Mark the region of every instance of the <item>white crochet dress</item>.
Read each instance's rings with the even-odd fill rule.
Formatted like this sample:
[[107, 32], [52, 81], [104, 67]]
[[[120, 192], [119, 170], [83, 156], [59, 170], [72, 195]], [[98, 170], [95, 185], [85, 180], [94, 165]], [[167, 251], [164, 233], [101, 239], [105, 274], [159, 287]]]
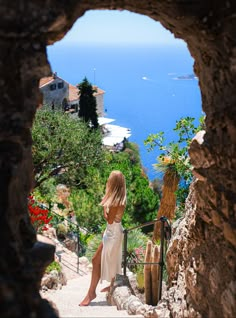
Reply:
[[103, 235], [103, 246], [101, 258], [101, 282], [104, 280], [111, 282], [112, 278], [114, 278], [116, 274], [121, 274], [122, 272], [121, 266], [122, 260], [122, 250], [123, 232], [123, 228], [120, 222], [115, 222], [115, 220], [112, 224], [108, 224], [105, 231]]

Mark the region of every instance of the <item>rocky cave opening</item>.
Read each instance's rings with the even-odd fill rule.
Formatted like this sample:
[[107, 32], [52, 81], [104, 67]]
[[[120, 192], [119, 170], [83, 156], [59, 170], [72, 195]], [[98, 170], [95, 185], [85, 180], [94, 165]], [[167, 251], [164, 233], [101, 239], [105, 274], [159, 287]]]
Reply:
[[49, 245], [36, 243], [36, 237], [29, 220], [27, 209], [27, 197], [30, 192], [32, 181], [31, 135], [30, 130], [40, 98], [38, 84], [41, 77], [48, 76], [51, 72], [46, 53], [46, 46], [62, 38], [72, 26], [74, 22], [88, 10], [99, 9], [127, 10], [146, 15], [159, 22], [177, 37], [185, 41], [195, 61], [194, 70], [199, 79], [203, 110], [206, 115], [206, 130], [193, 140], [189, 152], [197, 179], [193, 184], [186, 205], [186, 216], [178, 225], [169, 248], [167, 260], [170, 279], [170, 287], [166, 301], [172, 316], [183, 317], [183, 312], [186, 317], [236, 317], [235, 299], [236, 295], [236, 236], [235, 232], [236, 198], [235, 146], [236, 142], [236, 94], [235, 90], [236, 78], [236, 4], [231, 1], [213, 3], [209, 0], [136, 1], [131, 0], [93, 1], [62, 1], [50, 0], [43, 3], [36, 0], [15, 2], [2, 1], [0, 6], [1, 12], [0, 66], [1, 74], [0, 86], [1, 92], [0, 135], [0, 200], [1, 276], [1, 317], [56, 317], [56, 314], [47, 302], [41, 299], [39, 292], [39, 283], [44, 268], [52, 259], [54, 251]]

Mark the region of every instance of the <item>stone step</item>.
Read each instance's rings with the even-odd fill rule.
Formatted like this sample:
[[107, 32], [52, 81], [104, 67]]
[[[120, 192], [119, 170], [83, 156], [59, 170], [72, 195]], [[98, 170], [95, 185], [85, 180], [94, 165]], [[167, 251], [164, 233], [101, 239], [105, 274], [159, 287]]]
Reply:
[[47, 299], [53, 303], [57, 309], [61, 318], [74, 317], [72, 318], [79, 317], [101, 318], [109, 317], [114, 318], [122, 317], [129, 318], [127, 317], [142, 318], [142, 315], [128, 315], [127, 310], [117, 310], [116, 306], [109, 306], [106, 300], [106, 293], [98, 292], [103, 288], [109, 285], [107, 282], [99, 283], [97, 287], [97, 297], [91, 302], [89, 306], [84, 307], [80, 307], [79, 304], [85, 296], [89, 287], [91, 276], [91, 267], [87, 259], [83, 257], [79, 258], [79, 271], [78, 273], [77, 263], [78, 259], [77, 255], [66, 248], [58, 241], [55, 241], [56, 249], [56, 253], [59, 259], [66, 277], [67, 279], [67, 284], [60, 289], [56, 290], [50, 290], [45, 293], [41, 292], [42, 297]]
[[67, 318], [71, 317], [72, 318], [79, 317], [100, 318], [109, 318], [107, 317], [114, 318], [122, 317], [125, 318], [129, 318], [133, 317], [138, 318], [143, 318], [143, 316], [139, 315], [130, 316], [125, 310], [122, 310], [118, 311], [115, 306], [89, 306], [87, 307], [80, 307], [77, 309], [71, 309], [70, 313], [61, 311], [59, 313], [60, 318], [64, 318], [63, 317]]
[[63, 286], [62, 289], [42, 293], [42, 297], [45, 298], [54, 303], [59, 312], [59, 317], [63, 318], [76, 317], [80, 317], [101, 318], [110, 317], [114, 318], [119, 317], [127, 317], [142, 318], [142, 315], [134, 315], [130, 316], [125, 310], [117, 310], [116, 306], [109, 306], [106, 300], [106, 293], [98, 292], [109, 284], [104, 282], [102, 284], [98, 284], [97, 291], [97, 297], [91, 302], [89, 306], [80, 307], [79, 304], [85, 296], [89, 286], [91, 277], [91, 273], [68, 281], [66, 286]]
[[88, 272], [88, 263], [84, 263], [83, 261], [79, 261], [79, 265], [78, 263], [78, 259], [81, 260], [84, 258], [78, 258], [77, 254], [74, 252], [72, 252], [63, 246], [64, 245], [57, 240], [55, 240], [56, 250], [56, 255], [65, 273], [66, 277], [68, 280], [72, 279], [77, 278], [84, 275]]

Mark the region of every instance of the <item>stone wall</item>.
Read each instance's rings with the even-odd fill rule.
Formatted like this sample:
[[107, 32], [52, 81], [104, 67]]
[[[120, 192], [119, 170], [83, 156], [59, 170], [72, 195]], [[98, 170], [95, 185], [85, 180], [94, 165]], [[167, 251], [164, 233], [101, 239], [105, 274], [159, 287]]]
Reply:
[[[43, 104], [48, 106], [50, 107], [54, 102], [55, 109], [64, 110], [63, 105], [64, 107], [63, 103], [64, 99], [68, 104], [69, 94], [69, 84], [61, 79], [59, 78], [55, 78], [53, 81], [46, 85], [40, 88], [40, 90], [42, 93], [44, 97], [43, 100]], [[53, 83], [56, 87], [56, 89], [54, 90], [50, 90], [50, 85], [53, 85]], [[59, 88], [58, 85], [59, 83], [63, 83], [63, 88]]]
[[[0, 251], [0, 296], [2, 305], [0, 309], [0, 317], [53, 317], [57, 315], [45, 301], [41, 300], [38, 290], [42, 270], [52, 258], [53, 250], [48, 244], [38, 246], [27, 212], [27, 197], [32, 187], [31, 128], [36, 110], [42, 98], [38, 87], [40, 78], [52, 74], [47, 60], [46, 45], [61, 39], [69, 30], [77, 19], [90, 9], [124, 9], [146, 15], [161, 23], [177, 37], [185, 40], [195, 61], [195, 72], [199, 79], [202, 97], [203, 109], [206, 114], [206, 133], [192, 143], [190, 154], [197, 180], [193, 186], [186, 217], [179, 225], [179, 237], [170, 248], [168, 260], [170, 276], [174, 281], [169, 294], [174, 300], [175, 307], [170, 307], [172, 314], [177, 311], [176, 317], [182, 317], [177, 308], [184, 303], [189, 313], [194, 317], [235, 317], [236, 272], [235, 267], [236, 240], [235, 236], [236, 194], [236, 161], [235, 157], [236, 135], [236, 42], [236, 3], [230, 0], [213, 2], [209, 0], [159, 0], [141, 1], [129, 0], [63, 1], [49, 0], [44, 2], [35, 0], [10, 1], [2, 0], [0, 6], [1, 17], [0, 26], [0, 110], [0, 238], [2, 243]], [[179, 293], [180, 284], [183, 288], [183, 292]]]
[[97, 112], [98, 116], [103, 117], [104, 115], [104, 94], [95, 94], [96, 101], [97, 105]]

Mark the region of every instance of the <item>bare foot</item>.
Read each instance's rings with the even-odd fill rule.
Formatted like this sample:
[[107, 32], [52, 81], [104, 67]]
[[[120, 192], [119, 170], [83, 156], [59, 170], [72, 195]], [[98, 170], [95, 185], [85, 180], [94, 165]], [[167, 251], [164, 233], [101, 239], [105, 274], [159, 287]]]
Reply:
[[95, 293], [91, 295], [88, 293], [84, 299], [82, 299], [84, 300], [80, 302], [79, 306], [88, 306], [92, 300], [96, 298], [96, 294]]
[[110, 290], [110, 286], [108, 286], [104, 288], [99, 292], [109, 292]]

